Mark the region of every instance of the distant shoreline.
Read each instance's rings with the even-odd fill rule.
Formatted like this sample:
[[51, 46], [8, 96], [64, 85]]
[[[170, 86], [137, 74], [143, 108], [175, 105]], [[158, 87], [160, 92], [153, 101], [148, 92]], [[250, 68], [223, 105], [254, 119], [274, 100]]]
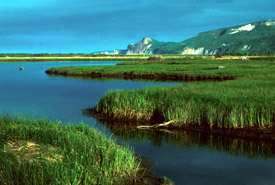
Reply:
[[28, 61], [118, 61], [141, 60], [145, 60], [149, 57], [141, 56], [137, 57], [133, 57], [129, 56], [130, 57], [109, 56], [105, 56], [103, 57], [0, 57], [0, 62], [9, 62]]
[[[81, 56], [77, 55], [78, 56], [61, 56], [63, 55], [57, 56], [41, 56], [22, 54], [23, 55], [28, 55], [26, 56], [3, 56], [3, 54], [1, 54], [0, 58], [0, 62], [8, 62], [29, 61], [33, 62], [38, 61], [146, 61], [151, 55], [93, 55], [89, 56], [85, 55]], [[179, 60], [198, 59], [202, 59], [207, 60], [212, 59], [223, 60], [241, 59], [241, 56], [221, 56], [218, 58], [214, 57], [216, 56], [208, 55], [153, 55], [155, 56], [159, 56], [163, 59], [166, 60]], [[248, 60], [249, 59], [270, 58], [274, 58], [274, 56], [246, 56]]]

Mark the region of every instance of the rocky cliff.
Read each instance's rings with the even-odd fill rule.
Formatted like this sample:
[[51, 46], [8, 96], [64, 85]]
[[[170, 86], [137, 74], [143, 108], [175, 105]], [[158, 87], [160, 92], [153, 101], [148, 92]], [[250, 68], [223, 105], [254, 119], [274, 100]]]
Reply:
[[143, 39], [135, 44], [132, 44], [128, 45], [126, 54], [130, 55], [141, 54], [152, 54], [152, 51], [149, 49], [151, 48], [153, 43], [151, 38], [143, 38]]
[[193, 38], [186, 40], [182, 42], [160, 42], [151, 38], [144, 38], [136, 44], [130, 44], [127, 49], [125, 53], [130, 55], [141, 54], [191, 54], [198, 55], [202, 54], [209, 55], [213, 55], [217, 53], [223, 54], [224, 53], [230, 53], [253, 54], [275, 54], [275, 21], [264, 21], [252, 23], [249, 24], [231, 27], [215, 30], [201, 33], [197, 36]]

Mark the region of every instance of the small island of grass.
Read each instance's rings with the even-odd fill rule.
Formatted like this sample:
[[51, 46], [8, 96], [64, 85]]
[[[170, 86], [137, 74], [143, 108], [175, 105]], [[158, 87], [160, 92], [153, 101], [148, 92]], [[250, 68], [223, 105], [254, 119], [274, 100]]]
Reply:
[[142, 167], [140, 157], [136, 156], [133, 151], [123, 146], [118, 145], [95, 130], [83, 124], [75, 125], [64, 125], [46, 120], [35, 120], [20, 118], [13, 118], [1, 115], [0, 120], [0, 184], [95, 184], [154, 184], [169, 183], [168, 179], [155, 179], [149, 171]]

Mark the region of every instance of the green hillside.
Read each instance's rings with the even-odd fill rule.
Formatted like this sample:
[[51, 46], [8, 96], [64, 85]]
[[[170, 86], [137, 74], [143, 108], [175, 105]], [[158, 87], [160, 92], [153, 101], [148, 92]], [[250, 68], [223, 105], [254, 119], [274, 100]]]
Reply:
[[154, 39], [152, 39], [152, 45], [151, 50], [153, 54], [179, 54], [183, 51], [186, 46], [186, 44], [185, 43], [169, 42], [160, 42]]
[[215, 30], [201, 33], [196, 37], [183, 41], [188, 47], [198, 49], [196, 48], [205, 47], [205, 50], [215, 51], [216, 49], [218, 53], [231, 53], [235, 52], [247, 54], [262, 54], [275, 53], [275, 25], [266, 26], [265, 22], [259, 22], [255, 23], [250, 24], [255, 27], [253, 30], [249, 31], [244, 30], [236, 33], [232, 35], [233, 30], [243, 26], [238, 26]]
[[199, 33], [198, 36], [188, 39], [182, 42], [161, 42], [154, 39], [149, 38], [145, 38], [141, 41], [134, 45], [132, 44], [128, 46], [127, 54], [196, 54], [213, 55], [217, 53], [222, 54], [228, 53], [229, 54], [246, 54], [250, 55], [261, 54], [275, 54], [275, 21], [262, 21], [248, 24], [225, 28]]

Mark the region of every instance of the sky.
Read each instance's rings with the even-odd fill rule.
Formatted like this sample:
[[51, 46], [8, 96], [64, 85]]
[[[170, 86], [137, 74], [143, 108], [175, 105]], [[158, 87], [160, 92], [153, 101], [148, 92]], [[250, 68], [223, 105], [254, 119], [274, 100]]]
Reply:
[[91, 53], [96, 51], [100, 51], [118, 49], [126, 49], [128, 44], [135, 43], [145, 37], [150, 37], [160, 41], [172, 41], [179, 42], [197, 35], [201, 32], [232, 26], [245, 24], [265, 20], [275, 20], [275, 0], [101, 0], [0, 0], [0, 53]]

